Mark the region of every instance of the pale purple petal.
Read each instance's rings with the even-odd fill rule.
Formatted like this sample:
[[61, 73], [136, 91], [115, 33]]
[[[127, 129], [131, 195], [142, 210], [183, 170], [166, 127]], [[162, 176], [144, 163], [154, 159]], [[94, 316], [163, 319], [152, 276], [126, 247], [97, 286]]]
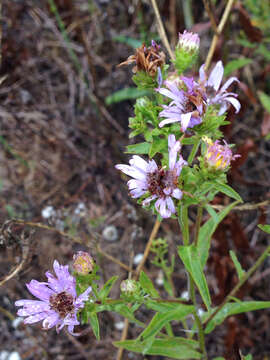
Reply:
[[144, 159], [137, 155], [134, 155], [129, 162], [131, 166], [136, 167], [137, 169], [142, 171], [143, 172], [147, 171], [148, 164]]
[[201, 65], [201, 66], [199, 70], [199, 78], [201, 83], [204, 83], [206, 80], [206, 74], [204, 68], [205, 68], [205, 64]]
[[148, 205], [151, 201], [157, 198], [157, 195], [153, 195], [145, 199], [142, 203], [143, 207], [144, 206]]
[[182, 130], [184, 133], [189, 126], [190, 121], [192, 114], [192, 112], [188, 112], [190, 113], [182, 114], [181, 117], [181, 124]]
[[168, 208], [167, 210], [166, 204], [167, 206], [166, 201], [166, 199], [160, 198], [162, 199], [158, 199], [155, 204], [156, 209], [160, 214], [163, 218], [168, 218], [171, 216], [171, 212]]
[[35, 280], [31, 280], [29, 284], [26, 284], [26, 286], [31, 294], [40, 299], [41, 300], [45, 300], [43, 301], [49, 300], [50, 297], [54, 292], [46, 286], [48, 284], [43, 282], [39, 282]]
[[220, 90], [220, 94], [221, 93], [225, 92], [230, 85], [234, 82], [235, 82], [235, 81], [239, 83], [239, 81], [236, 77], [232, 77], [228, 79], [221, 88]]
[[75, 304], [81, 306], [79, 307], [83, 307], [83, 304], [82, 303], [88, 300], [89, 296], [89, 293], [92, 291], [92, 287], [91, 286], [89, 287], [80, 295], [79, 296], [75, 301]]
[[178, 188], [175, 188], [172, 193], [172, 196], [177, 199], [179, 200], [181, 199], [183, 194], [182, 195], [182, 191]]
[[145, 180], [145, 175], [142, 171], [136, 170], [138, 169], [131, 166], [123, 164], [119, 164], [115, 166], [116, 168], [117, 169], [121, 171], [127, 175], [139, 180]]
[[[166, 204], [168, 208], [171, 213], [175, 213], [176, 212], [175, 208], [174, 203], [171, 197], [167, 196], [166, 199]], [[170, 215], [171, 217], [171, 214]]]
[[222, 61], [218, 61], [211, 73], [208, 79], [207, 84], [208, 86], [212, 87], [217, 91], [219, 88], [220, 87], [224, 71]]
[[237, 113], [240, 111], [241, 105], [239, 101], [233, 97], [226, 97], [226, 99], [225, 100], [229, 102], [233, 105], [236, 110], [236, 114]]
[[172, 123], [179, 122], [179, 119], [165, 119], [167, 120], [163, 120], [159, 123], [159, 127], [162, 127], [168, 124]]
[[24, 319], [24, 323], [26, 324], [30, 324], [41, 321], [42, 320], [48, 316], [47, 312], [43, 312], [33, 315], [30, 316]]

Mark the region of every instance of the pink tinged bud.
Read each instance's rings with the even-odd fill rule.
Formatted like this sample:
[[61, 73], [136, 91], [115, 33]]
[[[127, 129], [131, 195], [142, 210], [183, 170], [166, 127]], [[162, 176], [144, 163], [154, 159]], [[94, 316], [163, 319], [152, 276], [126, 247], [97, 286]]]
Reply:
[[200, 43], [200, 39], [198, 35], [198, 34], [190, 32], [189, 32], [185, 30], [182, 35], [180, 32], [179, 35], [178, 47], [180, 47], [184, 50], [188, 52], [197, 52], [199, 49]]
[[74, 259], [73, 266], [74, 270], [79, 274], [83, 275], [87, 275], [88, 273], [92, 272], [94, 266], [94, 262], [93, 258], [86, 252], [80, 251], [78, 253], [73, 256], [73, 261]]

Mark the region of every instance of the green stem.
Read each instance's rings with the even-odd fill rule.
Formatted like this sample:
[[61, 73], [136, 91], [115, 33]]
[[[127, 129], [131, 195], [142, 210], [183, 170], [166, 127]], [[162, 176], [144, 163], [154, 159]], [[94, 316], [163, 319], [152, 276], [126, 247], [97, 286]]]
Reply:
[[200, 144], [200, 138], [198, 138], [195, 140], [195, 144], [194, 142], [192, 149], [188, 158], [188, 163], [189, 165], [192, 164], [192, 163], [197, 152]]
[[200, 204], [197, 209], [197, 214], [195, 228], [195, 234], [194, 243], [196, 247], [198, 243], [198, 242], [200, 226], [201, 225], [203, 210], [203, 208]]
[[231, 298], [235, 296], [238, 291], [242, 286], [249, 278], [258, 268], [261, 265], [268, 255], [270, 251], [270, 246], [268, 246], [261, 256], [258, 259], [255, 263], [245, 274], [240, 280], [238, 283], [231, 291], [226, 297], [224, 300], [210, 316], [206, 319], [204, 323], [204, 327], [216, 316], [229, 301]]
[[[201, 351], [203, 355], [203, 360], [207, 360], [207, 356], [205, 344], [205, 340], [203, 327], [200, 319], [197, 313], [197, 306], [195, 290], [195, 284], [192, 278], [188, 272], [187, 272], [189, 288], [189, 297], [193, 304], [195, 309], [194, 318], [198, 331], [198, 338], [200, 346]], [[182, 206], [180, 213], [179, 222], [181, 227], [184, 245], [187, 246], [189, 245], [189, 235], [188, 212], [188, 206]], [[196, 229], [195, 243], [197, 242], [199, 230], [200, 225], [202, 216], [202, 207], [199, 205], [196, 223], [197, 231]], [[194, 145], [193, 149], [198, 146], [199, 142], [196, 146]], [[195, 154], [197, 150], [193, 153]]]

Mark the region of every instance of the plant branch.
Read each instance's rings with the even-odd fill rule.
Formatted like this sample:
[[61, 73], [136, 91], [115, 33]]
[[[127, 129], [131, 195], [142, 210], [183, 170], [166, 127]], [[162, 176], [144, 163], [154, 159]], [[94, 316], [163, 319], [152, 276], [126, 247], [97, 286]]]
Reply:
[[225, 25], [229, 15], [234, 2], [234, 0], [228, 0], [226, 7], [223, 14], [220, 22], [213, 37], [211, 45], [209, 50], [208, 53], [205, 64], [205, 70], [207, 70], [208, 69], [212, 59], [219, 37], [221, 34]]
[[158, 7], [156, 1], [157, 0], [151, 0], [151, 1], [154, 11], [157, 20], [158, 26], [158, 31], [161, 39], [171, 58], [173, 61], [175, 58], [175, 56], [171, 48], [166, 35], [162, 20], [161, 19]]
[[268, 246], [261, 256], [258, 259], [252, 267], [245, 274], [240, 280], [238, 283], [231, 291], [226, 297], [224, 300], [210, 316], [205, 320], [204, 325], [205, 326], [212, 320], [229, 301], [231, 298], [235, 296], [238, 291], [242, 286], [249, 278], [258, 268], [261, 265], [268, 255], [270, 251], [270, 246]]

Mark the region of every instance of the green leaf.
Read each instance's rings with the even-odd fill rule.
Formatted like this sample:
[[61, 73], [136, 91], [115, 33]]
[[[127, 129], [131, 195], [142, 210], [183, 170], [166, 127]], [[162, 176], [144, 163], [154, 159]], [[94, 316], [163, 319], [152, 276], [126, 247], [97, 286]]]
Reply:
[[110, 104], [121, 102], [126, 100], [135, 99], [149, 94], [149, 91], [145, 90], [141, 90], [137, 88], [133, 87], [127, 87], [117, 91], [110, 95], [105, 98], [105, 101], [106, 105], [112, 105]]
[[184, 264], [186, 269], [189, 273], [194, 281], [208, 310], [210, 310], [211, 300], [207, 283], [205, 276], [204, 276], [202, 264], [197, 249], [193, 244], [188, 246], [179, 246], [178, 251], [179, 255]]
[[97, 340], [100, 340], [100, 333], [98, 317], [96, 313], [88, 313], [88, 318], [93, 331], [95, 336]]
[[239, 59], [233, 60], [227, 63], [224, 68], [224, 76], [226, 77], [230, 75], [231, 75], [231, 73], [240, 68], [243, 67], [248, 64], [252, 63], [252, 59], [245, 58], [241, 58]]
[[179, 304], [175, 303], [169, 303], [165, 301], [163, 302], [161, 301], [157, 302], [153, 300], [149, 299], [151, 300], [147, 300], [146, 304], [145, 304], [147, 308], [154, 310], [154, 311], [162, 313], [175, 309], [175, 306]]
[[207, 260], [210, 246], [211, 238], [217, 228], [217, 227], [226, 216], [239, 202], [240, 201], [236, 201], [229, 205], [217, 214], [217, 219], [213, 218], [214, 217], [211, 218], [200, 228], [198, 240], [198, 252], [200, 256], [201, 260], [201, 265], [203, 269], [206, 264]]
[[194, 306], [190, 305], [184, 305], [180, 304], [176, 305], [175, 304], [175, 309], [168, 311], [164, 313], [156, 313], [147, 327], [140, 335], [139, 338], [144, 341], [149, 339], [150, 338], [154, 338], [166, 324], [174, 320], [179, 321], [186, 317], [190, 313], [194, 312]]
[[[180, 337], [176, 337], [172, 339], [155, 339], [152, 344], [150, 348], [144, 354], [151, 355], [156, 355], [165, 356], [174, 359], [202, 359], [202, 355], [196, 350], [198, 347], [198, 342]], [[136, 340], [126, 340], [122, 341], [114, 342], [114, 346], [123, 348], [129, 351], [132, 351], [138, 353], [144, 353], [145, 347], [147, 346], [147, 342], [139, 342]]]
[[168, 146], [168, 142], [166, 138], [155, 137], [154, 135], [153, 140], [153, 141], [149, 150], [149, 154], [148, 154], [150, 158], [154, 158], [152, 157], [157, 153], [161, 153], [165, 151], [167, 152]]
[[135, 323], [140, 326], [144, 327], [144, 323], [143, 323], [136, 319], [130, 308], [127, 305], [123, 304], [118, 304], [114, 306], [113, 305], [111, 311], [112, 311], [116, 312], [129, 320], [130, 322]]
[[239, 194], [233, 189], [228, 185], [217, 181], [213, 182], [214, 187], [219, 191], [223, 193], [232, 198], [241, 202], [243, 202]]
[[225, 358], [223, 357], [217, 357], [212, 360], [225, 360]]
[[207, 205], [206, 203], [205, 208], [211, 216], [213, 218], [214, 222], [218, 222], [218, 215], [214, 209], [208, 204]]
[[142, 41], [122, 35], [118, 35], [111, 38], [115, 41], [119, 41], [118, 42], [126, 44], [134, 48], [135, 49], [141, 46], [142, 45]]
[[148, 276], [142, 271], [141, 270], [139, 281], [142, 288], [142, 289], [152, 297], [157, 298], [161, 297], [160, 296], [158, 292], [155, 288], [152, 282]]
[[239, 280], [245, 275], [245, 271], [243, 270], [241, 265], [237, 258], [237, 257], [233, 250], [230, 250], [230, 256], [233, 262], [237, 272]]
[[106, 299], [108, 296], [110, 292], [112, 287], [118, 278], [118, 276], [114, 276], [106, 282], [103, 287], [99, 293], [100, 300], [101, 299]]
[[261, 91], [258, 91], [258, 94], [260, 101], [267, 112], [270, 113], [270, 96]]
[[256, 310], [270, 308], [270, 301], [246, 301], [248, 302], [227, 303], [207, 325], [205, 331], [207, 334], [214, 330], [215, 327], [219, 325], [229, 316]]
[[258, 227], [263, 231], [269, 234], [270, 234], [270, 225], [265, 225], [259, 224]]
[[126, 153], [131, 154], [148, 154], [151, 144], [150, 144], [146, 142], [142, 142], [140, 143], [129, 145], [128, 144], [127, 149]]

